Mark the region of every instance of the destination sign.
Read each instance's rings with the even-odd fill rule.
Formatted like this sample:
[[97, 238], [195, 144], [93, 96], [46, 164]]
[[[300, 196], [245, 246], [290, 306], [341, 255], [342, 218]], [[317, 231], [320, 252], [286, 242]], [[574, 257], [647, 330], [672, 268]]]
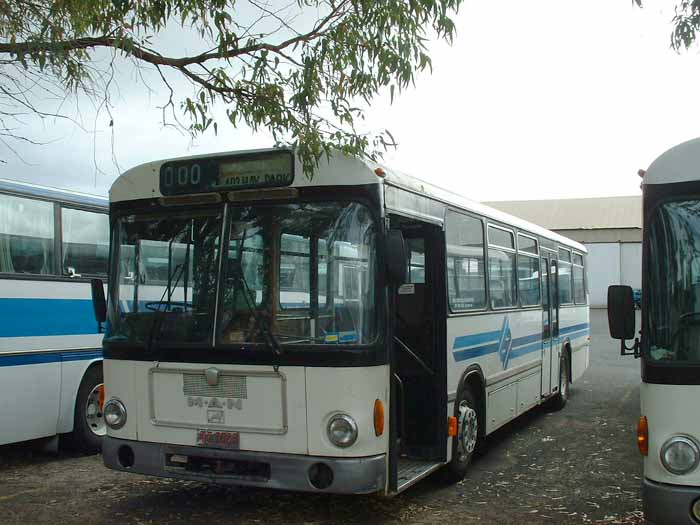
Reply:
[[197, 193], [290, 186], [294, 179], [294, 156], [291, 150], [258, 154], [247, 154], [230, 157], [188, 159], [165, 162], [160, 169], [160, 191], [165, 196]]

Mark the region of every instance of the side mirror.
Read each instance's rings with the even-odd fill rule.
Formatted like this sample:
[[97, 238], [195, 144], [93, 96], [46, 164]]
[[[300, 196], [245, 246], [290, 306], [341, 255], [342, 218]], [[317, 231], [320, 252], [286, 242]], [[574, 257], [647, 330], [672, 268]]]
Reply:
[[385, 257], [388, 277], [390, 282], [397, 285], [402, 284], [406, 281], [407, 267], [407, 257], [405, 241], [401, 230], [391, 230], [386, 234], [385, 245]]
[[635, 313], [634, 306], [633, 291], [630, 286], [618, 285], [614, 285], [608, 287], [608, 301], [607, 299], [609, 330], [612, 338], [622, 340], [628, 340], [635, 338]]
[[107, 308], [104, 290], [104, 285], [102, 279], [91, 279], [91, 290], [93, 307], [95, 318], [98, 324], [98, 332], [102, 333], [103, 329], [102, 325], [106, 320]]

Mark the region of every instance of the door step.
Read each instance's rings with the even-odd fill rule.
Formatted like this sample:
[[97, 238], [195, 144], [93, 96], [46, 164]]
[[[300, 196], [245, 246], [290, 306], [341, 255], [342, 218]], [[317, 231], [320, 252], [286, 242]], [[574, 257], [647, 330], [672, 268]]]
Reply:
[[397, 483], [397, 492], [401, 492], [427, 476], [442, 466], [443, 464], [430, 461], [400, 458], [398, 462]]

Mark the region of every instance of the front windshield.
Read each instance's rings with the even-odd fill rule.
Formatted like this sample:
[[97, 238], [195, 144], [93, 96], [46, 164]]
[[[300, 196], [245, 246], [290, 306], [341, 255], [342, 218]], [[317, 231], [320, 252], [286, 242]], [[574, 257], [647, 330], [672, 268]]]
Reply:
[[684, 200], [661, 204], [655, 211], [649, 230], [649, 300], [645, 314], [647, 320], [644, 337], [646, 355], [653, 361], [690, 362], [700, 361], [700, 200]]
[[218, 252], [222, 215], [220, 211], [190, 211], [182, 214], [132, 215], [119, 219], [114, 233], [114, 244], [117, 248], [116, 259], [116, 274], [111, 281], [117, 284], [111, 289], [110, 316], [105, 339], [110, 342], [122, 342], [149, 348], [166, 342], [170, 345], [188, 345], [206, 342], [211, 339], [218, 268]]
[[361, 204], [331, 202], [257, 206], [232, 206], [229, 211], [228, 249], [224, 260], [217, 342], [226, 345], [266, 342], [265, 331], [282, 346], [300, 344], [363, 345], [373, 342], [376, 336], [374, 223], [368, 209]]
[[[187, 210], [128, 216], [118, 219], [113, 234], [114, 249], [110, 293], [110, 313], [104, 341], [151, 348], [219, 346], [225, 348], [266, 348], [293, 347], [297, 345], [365, 345], [375, 342], [377, 334], [377, 315], [375, 293], [375, 223], [368, 209], [359, 203], [308, 203], [246, 206], [228, 204], [225, 225], [223, 207], [205, 211]], [[218, 255], [224, 245], [223, 261]]]

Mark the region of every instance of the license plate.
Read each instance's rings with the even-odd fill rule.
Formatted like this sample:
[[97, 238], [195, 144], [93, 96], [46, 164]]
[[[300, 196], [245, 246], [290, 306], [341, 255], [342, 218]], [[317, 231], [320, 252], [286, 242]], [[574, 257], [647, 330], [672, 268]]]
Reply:
[[219, 431], [197, 430], [197, 446], [214, 448], [231, 449], [239, 449], [240, 443], [240, 439], [239, 432], [225, 432]]

